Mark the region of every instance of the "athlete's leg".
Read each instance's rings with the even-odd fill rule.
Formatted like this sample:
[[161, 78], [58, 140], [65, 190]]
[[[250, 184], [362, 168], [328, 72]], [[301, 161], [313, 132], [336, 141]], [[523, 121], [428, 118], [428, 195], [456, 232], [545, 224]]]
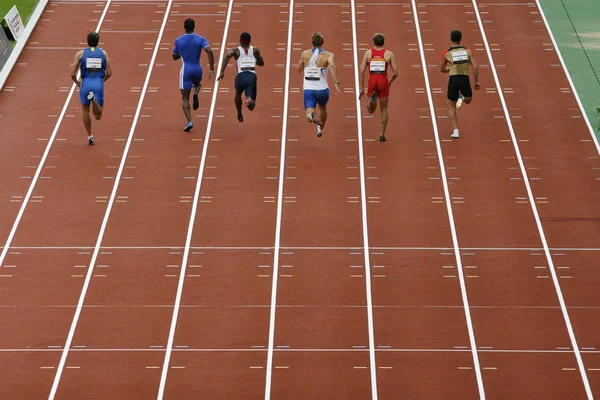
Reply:
[[199, 91], [201, 87], [201, 83], [200, 81], [196, 82], [198, 83], [192, 84], [193, 94], [193, 109], [196, 110], [199, 108], [199, 99], [198, 97]]
[[187, 122], [190, 123], [192, 122], [191, 115], [189, 99], [191, 90], [189, 90], [181, 89], [182, 101], [182, 109], [186, 118]]
[[305, 114], [306, 118], [309, 123], [313, 123], [314, 122], [318, 124], [321, 123], [314, 120], [314, 117], [316, 117], [315, 109], [317, 104], [316, 91], [314, 90], [304, 90], [304, 102]]
[[243, 122], [242, 105], [242, 94], [245, 90], [243, 83], [242, 78], [239, 73], [235, 78], [234, 85], [235, 91], [236, 91], [234, 100], [237, 112], [237, 117], [239, 122]]
[[369, 80], [368, 84], [367, 95], [368, 99], [366, 104], [367, 110], [370, 114], [374, 113], [377, 107], [377, 85], [375, 79], [377, 78], [369, 76]]
[[99, 89], [101, 90], [95, 91], [94, 92], [94, 96], [91, 104], [91, 108], [93, 113], [96, 120], [100, 120], [103, 114], [104, 96], [103, 88]]
[[458, 125], [456, 107], [456, 101], [455, 101], [448, 99], [449, 113], [449, 117], [452, 123], [453, 128], [453, 132], [452, 136], [454, 137], [454, 136], [458, 137]]
[[388, 101], [389, 97], [385, 97], [387, 98], [380, 98], [381, 123], [380, 139], [381, 141], [385, 141], [385, 133], [387, 125], [388, 119]]
[[249, 72], [246, 77], [245, 97], [246, 95], [246, 106], [248, 107], [249, 111], [253, 111], [255, 107], [256, 103], [256, 97], [257, 79], [256, 74]]
[[92, 121], [89, 113], [90, 109], [90, 105], [82, 104], [82, 109], [83, 123], [88, 136], [93, 136], [92, 134], [91, 127]]

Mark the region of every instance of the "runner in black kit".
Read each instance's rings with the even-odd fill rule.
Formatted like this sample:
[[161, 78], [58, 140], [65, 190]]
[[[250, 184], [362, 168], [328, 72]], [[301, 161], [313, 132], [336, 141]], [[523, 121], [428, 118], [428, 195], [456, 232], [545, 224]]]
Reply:
[[463, 102], [470, 105], [472, 98], [472, 91], [469, 78], [469, 64], [473, 67], [474, 85], [476, 90], [480, 90], [478, 66], [474, 59], [470, 50], [460, 44], [462, 39], [462, 33], [457, 30], [453, 30], [450, 35], [452, 46], [447, 50], [443, 54], [440, 68], [442, 73], [450, 73], [447, 95], [449, 103], [449, 115], [452, 121], [454, 129], [451, 138], [459, 138], [459, 134], [456, 110], [460, 108]]
[[235, 103], [239, 122], [243, 122], [242, 105], [241, 93], [245, 92], [246, 101], [246, 105], [251, 112], [255, 108], [257, 93], [257, 84], [256, 65], [260, 66], [264, 66], [264, 60], [258, 48], [254, 46], [250, 46], [251, 36], [249, 33], [245, 32], [240, 35], [240, 46], [229, 50], [225, 57], [218, 79], [218, 81], [224, 78], [224, 73], [230, 58], [234, 57], [237, 64], [238, 73], [235, 79], [234, 85], [236, 90]]

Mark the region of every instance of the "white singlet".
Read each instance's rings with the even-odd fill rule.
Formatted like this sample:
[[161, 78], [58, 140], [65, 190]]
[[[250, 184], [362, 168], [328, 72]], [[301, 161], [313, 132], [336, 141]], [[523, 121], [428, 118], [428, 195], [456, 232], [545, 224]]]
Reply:
[[253, 50], [253, 46], [251, 46], [246, 50], [239, 46], [238, 47], [240, 54], [239, 58], [236, 61], [238, 70], [238, 74], [242, 72], [247, 71], [254, 73], [256, 73], [255, 68], [256, 70], [256, 59]]
[[323, 90], [328, 89], [328, 67], [321, 68], [317, 67], [316, 62], [319, 54], [325, 50], [312, 49], [313, 53], [309, 62], [308, 66], [305, 66], [304, 73], [304, 79], [303, 90]]

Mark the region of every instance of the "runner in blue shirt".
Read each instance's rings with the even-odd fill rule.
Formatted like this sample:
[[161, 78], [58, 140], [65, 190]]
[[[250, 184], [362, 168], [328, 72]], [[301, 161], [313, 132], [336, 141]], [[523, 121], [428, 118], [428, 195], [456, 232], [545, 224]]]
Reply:
[[174, 60], [182, 59], [182, 66], [180, 72], [180, 88], [182, 96], [182, 106], [187, 122], [184, 131], [189, 132], [193, 127], [190, 110], [189, 97], [192, 88], [194, 89], [193, 102], [193, 109], [195, 110], [199, 108], [198, 94], [203, 76], [203, 70], [200, 64], [200, 58], [203, 48], [206, 52], [209, 60], [210, 69], [209, 78], [214, 80], [214, 55], [207, 40], [203, 37], [194, 33], [195, 23], [193, 19], [189, 18], [184, 21], [185, 34], [177, 38], [174, 43], [173, 56]]
[[[91, 104], [94, 116], [96, 120], [100, 120], [103, 114], [104, 96], [104, 82], [108, 80], [112, 75], [112, 68], [106, 51], [98, 47], [99, 41], [99, 35], [95, 32], [90, 32], [87, 37], [87, 43], [89, 47], [77, 52], [74, 59], [71, 72], [71, 77], [80, 89], [79, 95], [83, 113], [83, 122], [88, 135], [88, 141], [90, 145], [94, 144], [95, 140], [91, 130], [91, 119], [89, 113]], [[77, 75], [78, 71], [82, 73], [78, 79]]]

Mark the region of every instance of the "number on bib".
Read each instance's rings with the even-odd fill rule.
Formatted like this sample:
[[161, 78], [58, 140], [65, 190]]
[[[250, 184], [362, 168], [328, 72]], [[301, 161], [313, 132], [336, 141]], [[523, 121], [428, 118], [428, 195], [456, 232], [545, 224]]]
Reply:
[[317, 67], [305, 67], [304, 74], [306, 80], [320, 80], [320, 69]]
[[452, 58], [454, 64], [460, 64], [467, 63], [468, 61], [468, 54], [466, 50], [462, 50], [458, 51], [455, 51], [451, 52]]
[[255, 59], [253, 58], [242, 58], [240, 62], [240, 69], [243, 70], [255, 70]]
[[371, 60], [370, 63], [370, 71], [373, 72], [385, 72], [385, 64], [386, 66], [385, 60]]
[[86, 69], [89, 71], [100, 71], [102, 67], [102, 59], [100, 58], [86, 58]]

